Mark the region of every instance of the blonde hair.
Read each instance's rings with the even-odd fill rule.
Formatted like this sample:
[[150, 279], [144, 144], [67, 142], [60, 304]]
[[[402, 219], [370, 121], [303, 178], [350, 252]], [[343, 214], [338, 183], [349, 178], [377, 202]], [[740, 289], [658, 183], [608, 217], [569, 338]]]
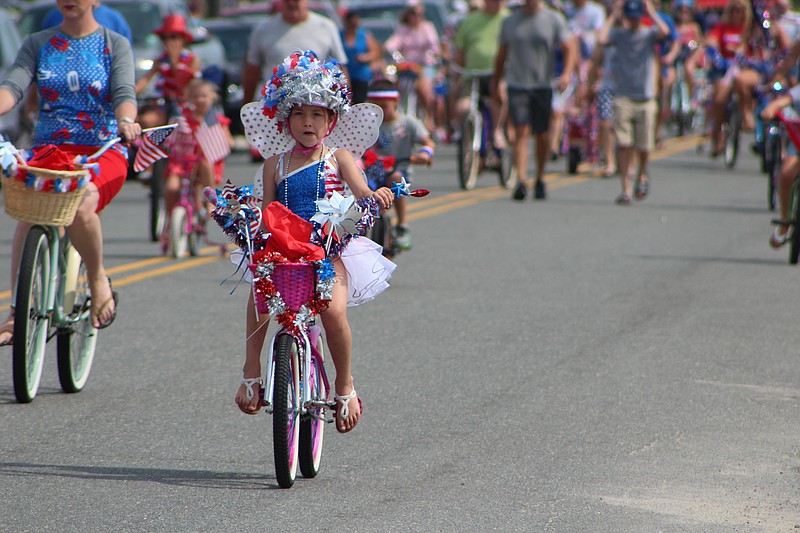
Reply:
[[752, 26], [752, 9], [750, 3], [745, 0], [729, 0], [723, 11], [720, 21], [723, 24], [729, 25], [731, 22], [733, 8], [740, 7], [743, 9], [743, 29], [743, 39], [745, 42], [749, 39]]
[[219, 90], [216, 84], [210, 81], [206, 80], [202, 78], [193, 78], [187, 85], [185, 91], [186, 96], [193, 90], [204, 88], [208, 88], [213, 95], [213, 99], [212, 104], [217, 104], [220, 98]]

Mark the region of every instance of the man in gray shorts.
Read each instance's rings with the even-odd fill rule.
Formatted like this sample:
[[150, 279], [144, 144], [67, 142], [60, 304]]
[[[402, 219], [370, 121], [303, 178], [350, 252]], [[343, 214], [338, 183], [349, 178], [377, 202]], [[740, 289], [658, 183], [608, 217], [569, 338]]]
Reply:
[[330, 19], [310, 11], [308, 7], [308, 0], [282, 0], [280, 13], [270, 17], [256, 26], [252, 31], [243, 71], [243, 102], [248, 103], [257, 95], [256, 90], [261, 88], [265, 82], [272, 74], [272, 69], [280, 63], [294, 51], [313, 50], [323, 62], [330, 57], [345, 65], [347, 60], [337, 27]]
[[556, 84], [559, 90], [566, 89], [577, 65], [577, 51], [564, 16], [548, 7], [540, 0], [526, 0], [524, 4], [503, 21], [500, 37], [500, 46], [495, 63], [492, 91], [498, 101], [498, 84], [504, 76], [508, 87], [508, 103], [509, 115], [514, 126], [514, 166], [519, 178], [519, 183], [513, 195], [514, 199], [522, 200], [526, 197], [529, 184], [527, 177], [527, 144], [530, 133], [534, 133], [536, 156], [536, 176], [534, 190], [534, 199], [545, 199], [544, 170], [549, 148], [549, 126], [552, 107], [552, 82], [555, 70], [555, 53], [558, 46], [563, 50], [564, 69]]
[[[639, 167], [635, 190], [636, 199], [643, 199], [649, 192], [649, 180], [647, 169], [649, 154], [654, 145], [657, 107], [655, 97], [656, 93], [655, 84], [655, 43], [668, 34], [669, 29], [656, 12], [650, 0], [617, 0], [598, 37], [598, 45], [613, 45], [615, 52], [611, 66], [615, 81], [614, 98], [614, 125], [618, 151], [619, 169], [622, 191], [615, 201], [621, 205], [631, 204], [631, 187], [629, 174], [634, 153], [639, 154]], [[640, 21], [645, 12], [655, 24], [646, 28]], [[624, 25], [612, 27], [624, 17]]]

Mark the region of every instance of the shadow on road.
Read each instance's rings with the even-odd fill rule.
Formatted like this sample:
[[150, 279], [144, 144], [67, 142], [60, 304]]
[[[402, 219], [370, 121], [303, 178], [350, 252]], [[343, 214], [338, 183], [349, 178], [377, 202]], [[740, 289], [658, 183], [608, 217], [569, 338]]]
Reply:
[[279, 488], [273, 477], [261, 475], [232, 472], [218, 472], [202, 470], [184, 470], [149, 468], [92, 466], [70, 465], [39, 464], [16, 462], [0, 462], [0, 477], [47, 477], [121, 481], [142, 481], [173, 485], [216, 489], [259, 490], [274, 488]]

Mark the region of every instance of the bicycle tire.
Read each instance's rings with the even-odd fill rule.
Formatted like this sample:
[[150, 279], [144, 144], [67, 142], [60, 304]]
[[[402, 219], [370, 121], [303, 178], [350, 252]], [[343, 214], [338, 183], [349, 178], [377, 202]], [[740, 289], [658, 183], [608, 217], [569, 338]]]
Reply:
[[192, 257], [198, 256], [202, 235], [200, 229], [202, 226], [202, 220], [199, 212], [195, 211], [192, 218], [193, 218], [190, 230], [187, 235], [187, 247], [189, 255]]
[[150, 189], [149, 196], [149, 222], [150, 238], [152, 242], [158, 242], [162, 233], [166, 219], [166, 214], [163, 202], [163, 189], [168, 161], [166, 158], [153, 163], [151, 173], [151, 178], [149, 182]]
[[385, 257], [390, 258], [394, 256], [395, 252], [392, 241], [391, 221], [389, 216], [385, 212], [375, 219], [374, 223], [371, 229], [370, 239], [382, 247], [382, 253]]
[[567, 164], [567, 169], [568, 173], [573, 175], [578, 173], [578, 168], [581, 158], [581, 151], [579, 147], [575, 146], [571, 146], [568, 151]]
[[790, 240], [789, 253], [789, 264], [796, 265], [800, 256], [800, 225], [800, 186], [796, 180], [792, 186], [790, 200], [790, 213], [792, 225], [792, 235]]
[[282, 334], [276, 339], [274, 380], [272, 412], [273, 432], [273, 445], [276, 477], [280, 487], [289, 488], [293, 485], [296, 478], [298, 462], [299, 427], [299, 352], [296, 339], [289, 334]]
[[741, 115], [735, 103], [725, 129], [724, 146], [724, 160], [727, 167], [731, 169], [735, 167], [738, 155], [739, 147], [739, 141], [741, 126]]
[[178, 259], [185, 256], [188, 248], [187, 215], [185, 207], [178, 205], [173, 208], [170, 215], [169, 230], [169, 236], [171, 252], [172, 257]]
[[475, 135], [481, 134], [476, 119], [468, 114], [463, 118], [461, 130], [461, 138], [458, 144], [458, 174], [460, 187], [464, 190], [473, 190], [476, 184], [478, 175], [478, 169], [480, 154], [475, 149]]
[[[299, 432], [299, 463], [301, 474], [306, 478], [314, 478], [319, 472], [323, 446], [325, 421], [324, 416], [325, 407], [317, 406], [309, 406], [309, 413], [301, 418]], [[308, 380], [311, 391], [312, 400], [328, 403], [328, 395], [323, 378], [324, 371], [322, 358], [312, 357]], [[317, 350], [322, 354], [323, 346], [322, 336], [317, 338]]]
[[23, 249], [18, 276], [15, 307], [14, 340], [12, 362], [12, 369], [15, 397], [19, 403], [29, 403], [35, 398], [41, 379], [48, 332], [48, 322], [46, 305], [46, 286], [48, 282], [49, 258], [49, 239], [45, 229], [39, 226], [33, 226], [28, 232]]
[[777, 187], [782, 165], [782, 147], [779, 139], [773, 139], [771, 143], [770, 171], [768, 175], [768, 206], [770, 211], [775, 211], [778, 202], [777, 195]]
[[57, 363], [59, 379], [62, 390], [67, 393], [76, 393], [83, 389], [89, 377], [95, 353], [98, 331], [92, 324], [90, 309], [91, 302], [85, 263], [72, 245], [68, 244], [65, 253], [66, 265], [63, 294], [63, 308], [70, 321], [70, 326], [58, 329], [57, 342]]
[[513, 151], [508, 147], [500, 151], [500, 163], [498, 171], [499, 182], [501, 186], [508, 190], [512, 189], [516, 184], [516, 174], [513, 162]]

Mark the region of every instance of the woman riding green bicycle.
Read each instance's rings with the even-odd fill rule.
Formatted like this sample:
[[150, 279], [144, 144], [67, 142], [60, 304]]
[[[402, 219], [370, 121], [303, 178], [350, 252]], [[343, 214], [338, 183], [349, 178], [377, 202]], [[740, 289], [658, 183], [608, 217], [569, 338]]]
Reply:
[[[0, 115], [7, 113], [17, 105], [30, 85], [36, 82], [40, 103], [38, 122], [34, 139], [34, 153], [40, 153], [42, 148], [53, 145], [70, 157], [79, 159], [95, 152], [109, 140], [120, 135], [124, 141], [132, 141], [141, 135], [141, 127], [135, 123], [137, 109], [134, 88], [134, 65], [130, 44], [125, 38], [100, 26], [93, 16], [94, 0], [57, 0], [57, 7], [65, 19], [61, 25], [29, 36], [22, 45], [16, 60], [0, 87]], [[86, 274], [91, 296], [91, 322], [95, 328], [108, 327], [116, 316], [116, 299], [103, 264], [103, 244], [101, 223], [98, 215], [121, 190], [127, 174], [127, 153], [124, 147], [117, 145], [101, 154], [91, 172], [91, 182], [87, 185], [73, 222], [66, 228], [66, 234], [86, 265]], [[11, 278], [12, 288], [16, 286], [22, 247], [31, 225], [20, 221], [13, 238]], [[14, 339], [14, 310], [11, 309], [7, 318], [0, 328], [0, 344], [11, 344]]]

